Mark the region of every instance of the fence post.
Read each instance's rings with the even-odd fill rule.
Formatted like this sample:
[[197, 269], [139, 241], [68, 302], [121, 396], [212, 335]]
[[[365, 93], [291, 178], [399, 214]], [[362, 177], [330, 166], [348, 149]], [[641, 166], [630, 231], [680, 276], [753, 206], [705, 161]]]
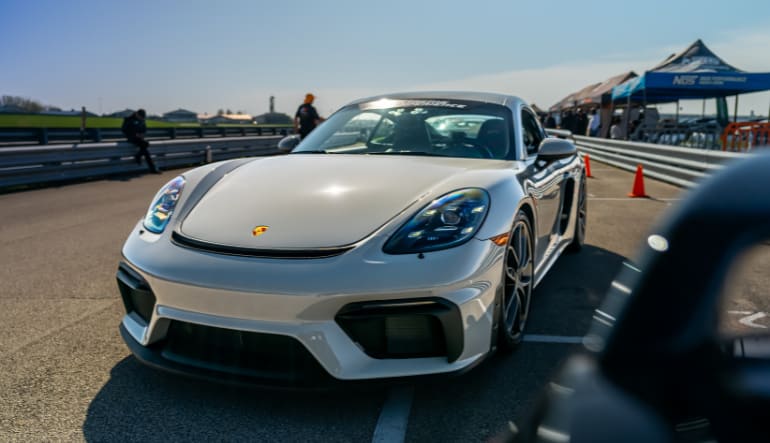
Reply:
[[172, 127], [171, 129], [170, 127], [170, 138], [172, 139], [176, 139], [177, 135], [177, 129], [176, 127]]
[[39, 144], [44, 145], [48, 144], [48, 129], [46, 128], [42, 128], [40, 129], [39, 140]]
[[210, 145], [207, 145], [205, 148], [205, 163], [210, 163], [213, 161], [213, 157], [212, 150]]

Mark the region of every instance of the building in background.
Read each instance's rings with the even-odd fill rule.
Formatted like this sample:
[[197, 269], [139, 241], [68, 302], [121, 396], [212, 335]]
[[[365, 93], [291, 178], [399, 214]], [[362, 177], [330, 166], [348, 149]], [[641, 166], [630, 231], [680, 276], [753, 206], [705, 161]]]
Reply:
[[181, 108], [176, 110], [167, 112], [162, 115], [162, 120], [169, 122], [178, 123], [198, 123], [198, 117], [197, 113], [187, 110]]
[[135, 110], [129, 109], [128, 108], [123, 110], [104, 115], [105, 117], [120, 118], [124, 118], [129, 116], [135, 112]]
[[219, 115], [214, 115], [210, 117], [199, 120], [203, 124], [252, 124], [254, 119], [251, 115], [247, 114], [223, 114]]

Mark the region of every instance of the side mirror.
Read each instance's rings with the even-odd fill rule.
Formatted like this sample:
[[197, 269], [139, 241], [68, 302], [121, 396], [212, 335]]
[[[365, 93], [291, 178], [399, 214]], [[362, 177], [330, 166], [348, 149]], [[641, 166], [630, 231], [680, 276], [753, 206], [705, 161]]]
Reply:
[[300, 140], [299, 135], [290, 135], [281, 139], [278, 144], [278, 148], [281, 152], [286, 153], [290, 152], [299, 144]]
[[564, 139], [556, 138], [546, 138], [540, 144], [538, 152], [538, 160], [543, 160], [548, 162], [577, 155], [577, 150], [574, 144]]

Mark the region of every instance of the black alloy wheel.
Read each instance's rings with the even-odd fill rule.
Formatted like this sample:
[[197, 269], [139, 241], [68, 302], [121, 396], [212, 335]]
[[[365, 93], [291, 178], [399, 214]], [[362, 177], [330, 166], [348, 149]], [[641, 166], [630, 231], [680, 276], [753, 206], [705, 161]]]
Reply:
[[525, 213], [519, 211], [514, 222], [506, 249], [504, 265], [504, 290], [499, 324], [500, 336], [500, 344], [503, 349], [511, 350], [521, 342], [529, 313], [532, 291], [534, 283], [534, 268], [532, 234], [529, 221]]
[[582, 249], [585, 241], [585, 235], [587, 220], [587, 192], [586, 177], [584, 173], [581, 177], [581, 179], [578, 196], [578, 204], [576, 214], [575, 228], [573, 240], [570, 244], [568, 248], [571, 251], [576, 252]]

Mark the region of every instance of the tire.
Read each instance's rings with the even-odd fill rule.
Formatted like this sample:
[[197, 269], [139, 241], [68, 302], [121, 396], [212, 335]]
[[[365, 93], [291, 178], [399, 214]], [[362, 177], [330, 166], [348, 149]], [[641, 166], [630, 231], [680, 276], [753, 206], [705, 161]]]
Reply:
[[578, 195], [576, 213], [575, 228], [572, 241], [567, 249], [571, 252], [577, 252], [581, 250], [585, 242], [585, 235], [587, 220], [587, 192], [586, 177], [584, 173], [581, 177], [580, 185]]
[[522, 341], [531, 303], [534, 278], [533, 234], [531, 228], [531, 224], [527, 216], [523, 211], [519, 211], [514, 220], [505, 254], [503, 270], [503, 291], [500, 303], [500, 311], [498, 323], [498, 347], [502, 350], [511, 352]]

